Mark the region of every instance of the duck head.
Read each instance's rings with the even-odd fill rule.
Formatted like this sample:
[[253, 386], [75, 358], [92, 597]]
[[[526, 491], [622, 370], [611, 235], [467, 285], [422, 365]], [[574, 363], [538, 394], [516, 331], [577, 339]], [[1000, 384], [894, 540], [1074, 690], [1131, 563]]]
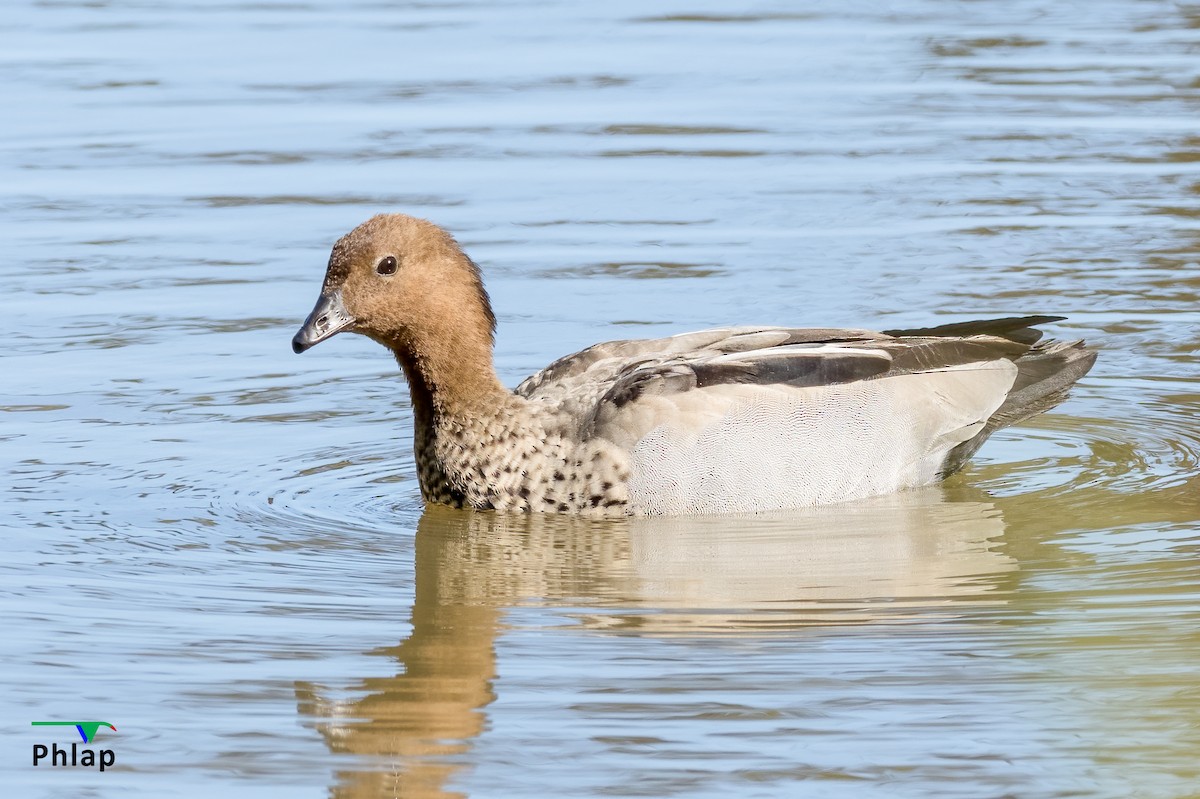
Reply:
[[484, 346], [490, 354], [496, 321], [478, 269], [449, 234], [431, 222], [401, 214], [376, 215], [338, 240], [333, 246], [319, 300], [291, 342], [294, 352], [300, 353], [344, 330], [363, 334], [392, 349], [402, 360], [431, 346], [447, 348]]

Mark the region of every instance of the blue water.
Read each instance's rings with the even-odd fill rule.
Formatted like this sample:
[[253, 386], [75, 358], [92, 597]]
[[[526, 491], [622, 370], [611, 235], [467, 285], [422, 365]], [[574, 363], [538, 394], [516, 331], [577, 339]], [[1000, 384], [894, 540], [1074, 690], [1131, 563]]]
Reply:
[[[0, 784], [24, 796], [557, 797], [1190, 797], [1200, 782], [1200, 496], [1195, 355], [1200, 327], [1200, 77], [1197, 9], [1166, 2], [760, 4], [33, 2], [16, 0], [0, 21], [0, 272], [6, 292], [0, 415], [0, 708]], [[1101, 361], [1062, 408], [991, 440], [968, 471], [943, 488], [856, 505], [768, 517], [591, 523], [422, 509], [413, 469], [408, 392], [386, 351], [347, 335], [296, 358], [288, 342], [314, 301], [332, 241], [377, 211], [412, 212], [448, 227], [483, 268], [500, 320], [496, 363], [510, 386], [556, 357], [594, 342], [736, 323], [895, 327], [1013, 312], [1069, 315], [1051, 331], [1100, 346]], [[109, 720], [93, 744], [117, 753], [112, 771], [32, 766], [32, 745], [73, 740], [29, 725], [34, 720]]]

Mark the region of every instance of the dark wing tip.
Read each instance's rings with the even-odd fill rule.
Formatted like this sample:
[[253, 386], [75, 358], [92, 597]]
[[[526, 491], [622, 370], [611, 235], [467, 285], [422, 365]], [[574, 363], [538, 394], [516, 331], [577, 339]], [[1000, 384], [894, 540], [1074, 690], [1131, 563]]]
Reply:
[[1036, 329], [1038, 325], [1061, 321], [1067, 318], [1063, 316], [1041, 315], [1029, 315], [953, 323], [926, 328], [887, 330], [881, 332], [896, 337], [962, 337], [978, 335], [989, 335], [1007, 339], [1018, 343], [1031, 345], [1039, 340], [1043, 335], [1042, 331]]

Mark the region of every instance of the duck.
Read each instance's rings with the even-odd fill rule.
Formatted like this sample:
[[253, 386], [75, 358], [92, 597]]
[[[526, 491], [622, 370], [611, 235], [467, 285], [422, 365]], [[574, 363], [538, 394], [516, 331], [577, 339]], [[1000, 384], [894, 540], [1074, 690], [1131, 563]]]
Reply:
[[405, 377], [411, 398], [415, 467], [424, 502], [485, 511], [552, 513], [591, 516], [651, 516], [766, 512], [855, 500], [930, 485], [958, 472], [991, 434], [1057, 406], [1096, 361], [1097, 351], [1083, 342], [1044, 339], [1039, 326], [1065, 319], [1060, 316], [1024, 315], [893, 330], [750, 326], [716, 328], [652, 339], [606, 341], [560, 358], [510, 390], [498, 379], [493, 360], [496, 317], [479, 268], [448, 231], [427, 220], [394, 213], [375, 215], [333, 244], [318, 300], [291, 342], [296, 354], [345, 331], [362, 334], [390, 349]]

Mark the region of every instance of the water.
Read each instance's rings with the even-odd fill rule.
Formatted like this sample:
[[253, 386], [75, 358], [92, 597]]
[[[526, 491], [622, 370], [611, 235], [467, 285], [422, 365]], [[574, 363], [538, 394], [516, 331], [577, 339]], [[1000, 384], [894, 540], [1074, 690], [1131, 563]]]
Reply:
[[[0, 466], [3, 482], [0, 780], [16, 796], [200, 796], [1187, 797], [1200, 785], [1200, 443], [1195, 352], [1200, 334], [1200, 66], [1200, 9], [1168, 2], [759, 4], [70, 2], [15, 2], [0, 22], [0, 196], [5, 298]], [[602, 339], [657, 335], [731, 322], [896, 327], [1014, 312], [1068, 314], [1055, 335], [1088, 338], [1103, 356], [1066, 406], [995, 439], [944, 489], [773, 517], [589, 523], [421, 509], [410, 450], [411, 414], [395, 364], [371, 342], [345, 335], [295, 358], [288, 340], [313, 303], [331, 241], [375, 211], [404, 210], [447, 225], [484, 267], [499, 314], [498, 369], [510, 385], [555, 357]], [[118, 752], [114, 771], [32, 768], [29, 753], [43, 719], [107, 719], [96, 744]]]

